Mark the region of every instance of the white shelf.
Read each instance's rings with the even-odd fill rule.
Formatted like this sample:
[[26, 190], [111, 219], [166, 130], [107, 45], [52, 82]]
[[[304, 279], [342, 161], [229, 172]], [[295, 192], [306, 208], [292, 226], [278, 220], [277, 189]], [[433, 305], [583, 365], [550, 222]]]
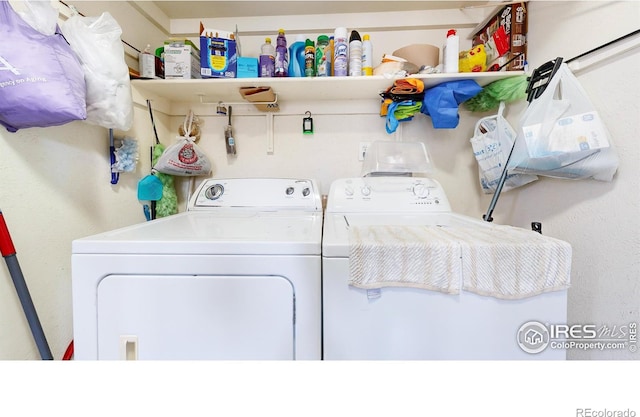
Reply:
[[[274, 78], [199, 79], [189, 80], [165, 80], [161, 79], [153, 80], [132, 80], [132, 85], [142, 94], [147, 97], [152, 96], [163, 98], [171, 102], [199, 103], [204, 102], [233, 102], [244, 101], [239, 92], [240, 87], [247, 87], [270, 86], [277, 95], [279, 102], [304, 101], [349, 100], [378, 99], [380, 92], [385, 91], [395, 80], [381, 76], [364, 76], [357, 77]], [[416, 75], [409, 76], [413, 78], [420, 78], [425, 84], [426, 89], [444, 82], [467, 79], [474, 79], [479, 85], [484, 86], [494, 81], [525, 74], [521, 70], [510, 72], [494, 72], [472, 73]]]

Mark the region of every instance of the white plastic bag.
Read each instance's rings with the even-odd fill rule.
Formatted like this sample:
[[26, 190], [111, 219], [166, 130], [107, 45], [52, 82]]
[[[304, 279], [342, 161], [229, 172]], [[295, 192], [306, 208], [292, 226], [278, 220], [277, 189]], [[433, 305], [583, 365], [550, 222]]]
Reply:
[[608, 132], [598, 113], [580, 83], [564, 62], [551, 79], [540, 97], [532, 101], [522, 115], [515, 147], [509, 165], [515, 173], [532, 173], [545, 176], [572, 179], [580, 179], [591, 178], [603, 181], [611, 181], [617, 169], [619, 161]]
[[18, 14], [32, 27], [44, 35], [49, 36], [54, 35], [58, 20], [58, 9], [54, 8], [50, 0], [23, 0], [26, 10], [22, 11], [18, 11]]
[[108, 128], [117, 129], [125, 131], [131, 128], [133, 120], [133, 104], [128, 67], [124, 60], [124, 49], [121, 39], [122, 31], [116, 20], [106, 11], [98, 17], [84, 17], [77, 14], [72, 15], [61, 27], [62, 32], [81, 62], [85, 75], [87, 91], [87, 122]]
[[[517, 133], [503, 116], [505, 104], [501, 101], [497, 115], [482, 118], [478, 121], [474, 130], [474, 137], [470, 139], [473, 151], [478, 164], [480, 184], [484, 193], [489, 194], [495, 193]], [[538, 179], [537, 175], [508, 173], [502, 189], [503, 192], [525, 185]]]
[[200, 134], [199, 123], [197, 116], [190, 110], [186, 117], [182, 127], [179, 131], [182, 134], [177, 137], [177, 143], [166, 148], [156, 163], [153, 169], [161, 173], [177, 176], [193, 176], [210, 175], [212, 171], [212, 166], [209, 160], [202, 150], [195, 142]]

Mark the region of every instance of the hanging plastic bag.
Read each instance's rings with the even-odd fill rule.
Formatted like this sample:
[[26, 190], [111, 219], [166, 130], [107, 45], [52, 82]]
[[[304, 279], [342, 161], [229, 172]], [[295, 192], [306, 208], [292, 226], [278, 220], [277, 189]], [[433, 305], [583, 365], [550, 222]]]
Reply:
[[51, 0], [23, 0], [23, 2], [26, 7], [27, 11], [18, 11], [18, 14], [32, 27], [44, 35], [51, 36], [55, 34], [59, 12], [52, 5]]
[[126, 131], [131, 127], [133, 120], [133, 104], [128, 67], [124, 60], [124, 49], [121, 39], [122, 30], [114, 18], [106, 11], [98, 17], [84, 17], [77, 14], [72, 15], [61, 27], [63, 33], [72, 48], [80, 59], [85, 74], [87, 94], [87, 122], [108, 128]]
[[[505, 105], [502, 101], [496, 115], [483, 118], [478, 121], [474, 130], [474, 137], [470, 139], [473, 151], [478, 164], [480, 184], [484, 193], [491, 194], [495, 193], [517, 133], [503, 116]], [[538, 179], [536, 175], [508, 173], [502, 191], [505, 192], [532, 182]]]
[[0, 124], [12, 132], [25, 128], [55, 126], [86, 118], [86, 90], [83, 72], [77, 58], [57, 27], [53, 36], [44, 35], [24, 21], [13, 9], [6, 0], [0, 0], [0, 77]]
[[186, 117], [181, 131], [185, 133], [177, 137], [177, 143], [167, 147], [153, 168], [157, 171], [161, 173], [177, 176], [193, 176], [210, 175], [212, 170], [211, 163], [199, 146], [195, 143], [196, 139], [195, 133], [199, 131], [198, 123], [194, 123], [194, 119], [197, 120], [191, 110]]
[[585, 91], [564, 62], [553, 76], [540, 96], [531, 102], [521, 117], [520, 127], [509, 166], [514, 172], [531, 173], [546, 176], [571, 179], [580, 179], [591, 178], [603, 181], [611, 181], [618, 167], [619, 160], [607, 129]]

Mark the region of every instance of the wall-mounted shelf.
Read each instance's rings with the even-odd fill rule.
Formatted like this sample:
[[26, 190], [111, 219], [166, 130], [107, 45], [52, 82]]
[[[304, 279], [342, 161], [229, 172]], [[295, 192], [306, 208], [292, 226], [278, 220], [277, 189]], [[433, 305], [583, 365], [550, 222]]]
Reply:
[[[378, 94], [392, 85], [394, 79], [381, 76], [358, 77], [271, 78], [202, 79], [188, 80], [132, 80], [132, 85], [142, 94], [147, 97], [152, 96], [163, 98], [171, 102], [199, 103], [203, 100], [210, 102], [233, 102], [244, 101], [239, 92], [240, 87], [255, 86], [270, 86], [278, 96], [280, 102], [301, 101], [352, 100], [374, 99], [379, 98]], [[474, 79], [479, 85], [483, 86], [497, 80], [525, 74], [521, 70], [510, 72], [495, 72], [471, 73], [415, 75], [410, 77], [423, 79], [426, 89], [444, 82], [466, 79]]]

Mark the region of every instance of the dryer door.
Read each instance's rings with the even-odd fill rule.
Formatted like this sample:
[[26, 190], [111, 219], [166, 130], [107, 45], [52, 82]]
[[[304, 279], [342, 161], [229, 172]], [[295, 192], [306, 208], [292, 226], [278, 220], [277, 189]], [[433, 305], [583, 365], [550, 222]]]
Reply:
[[269, 360], [295, 359], [294, 333], [295, 307], [294, 290], [290, 280], [279, 276], [216, 276], [109, 275], [100, 282], [97, 293], [98, 359], [192, 360], [196, 359], [213, 360]]

